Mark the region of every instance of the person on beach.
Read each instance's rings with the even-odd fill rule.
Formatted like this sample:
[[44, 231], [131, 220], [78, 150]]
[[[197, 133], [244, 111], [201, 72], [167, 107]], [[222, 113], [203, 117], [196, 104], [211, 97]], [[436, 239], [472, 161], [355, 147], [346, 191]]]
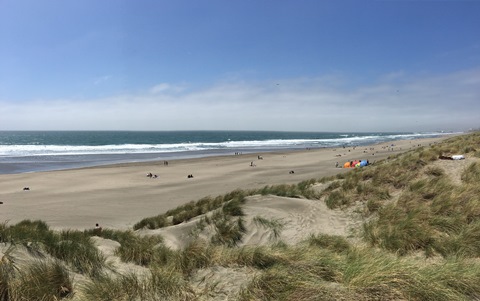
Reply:
[[99, 234], [100, 234], [102, 230], [102, 226], [101, 228], [97, 222], [94, 229], [94, 233], [98, 235]]

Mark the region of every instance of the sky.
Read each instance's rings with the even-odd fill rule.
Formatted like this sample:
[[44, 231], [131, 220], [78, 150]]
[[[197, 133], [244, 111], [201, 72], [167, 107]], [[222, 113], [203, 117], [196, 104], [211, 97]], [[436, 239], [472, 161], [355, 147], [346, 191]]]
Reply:
[[480, 0], [233, 0], [229, 1], [211, 0], [101, 0], [0, 0], [0, 130], [248, 130], [362, 132], [369, 131], [461, 131], [480, 128]]

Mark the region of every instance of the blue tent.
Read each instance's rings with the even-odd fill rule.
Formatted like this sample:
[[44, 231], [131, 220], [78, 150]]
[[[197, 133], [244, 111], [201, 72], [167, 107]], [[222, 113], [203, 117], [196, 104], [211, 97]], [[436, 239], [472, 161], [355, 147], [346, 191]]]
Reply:
[[360, 163], [360, 167], [363, 167], [368, 165], [368, 161], [366, 160], [362, 160]]

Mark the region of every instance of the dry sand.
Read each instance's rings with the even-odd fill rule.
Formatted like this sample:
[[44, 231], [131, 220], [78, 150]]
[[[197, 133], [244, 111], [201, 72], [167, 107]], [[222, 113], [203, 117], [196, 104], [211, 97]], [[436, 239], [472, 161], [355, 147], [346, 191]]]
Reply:
[[[382, 159], [394, 154], [440, 141], [444, 138], [396, 141], [392, 152], [389, 147], [392, 142], [373, 146], [363, 146], [355, 148], [315, 149], [301, 151], [262, 153], [263, 160], [258, 160], [257, 154], [237, 155], [170, 161], [168, 167], [161, 162], [135, 163], [60, 171], [0, 175], [0, 222], [7, 221], [12, 224], [26, 219], [46, 221], [53, 229], [82, 229], [91, 228], [97, 223], [106, 228], [127, 229], [145, 217], [157, 215], [190, 201], [199, 199], [206, 196], [216, 196], [238, 189], [260, 188], [266, 185], [297, 183], [303, 180], [311, 179], [348, 171], [348, 169], [335, 168], [335, 161], [342, 165], [347, 161], [358, 159], [367, 159], [371, 162]], [[322, 209], [306, 204], [295, 204], [299, 209], [290, 214], [299, 217], [292, 221], [298, 229], [313, 220], [301, 217]], [[332, 219], [330, 215], [314, 219], [318, 227], [336, 232], [345, 230], [341, 223], [328, 223], [322, 219]], [[269, 214], [258, 205], [258, 199], [249, 203], [248, 210], [257, 210], [259, 214]], [[277, 201], [274, 206], [285, 214], [291, 204]], [[156, 179], [145, 177], [148, 172], [159, 175]], [[343, 216], [334, 216], [335, 219], [343, 220]], [[29, 187], [30, 191], [24, 191], [23, 187]], [[191, 173], [195, 178], [186, 178]], [[250, 166], [252, 161], [256, 166]]]

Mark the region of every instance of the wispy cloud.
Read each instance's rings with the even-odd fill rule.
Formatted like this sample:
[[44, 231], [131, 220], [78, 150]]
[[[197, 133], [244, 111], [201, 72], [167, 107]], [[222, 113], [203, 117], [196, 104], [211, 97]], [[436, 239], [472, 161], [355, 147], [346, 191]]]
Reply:
[[150, 89], [150, 93], [155, 94], [160, 93], [166, 91], [170, 88], [170, 85], [166, 83], [161, 83], [157, 85], [156, 85]]
[[113, 77], [109, 75], [105, 75], [105, 76], [98, 77], [94, 79], [93, 83], [95, 84], [93, 85], [98, 85], [103, 83], [111, 79]]
[[111, 130], [118, 129], [141, 130], [190, 130], [194, 129], [267, 130], [352, 131], [411, 131], [465, 129], [479, 126], [480, 114], [480, 69], [473, 69], [439, 76], [435, 75], [421, 77], [402, 73], [387, 74], [374, 83], [357, 87], [349, 86], [347, 78], [307, 78], [277, 81], [248, 83], [249, 82], [223, 83], [199, 90], [180, 89], [171, 84], [161, 83], [142, 93], [112, 96], [105, 98], [79, 100], [44, 100], [18, 104], [0, 100], [0, 129], [66, 129]]
[[154, 86], [149, 90], [150, 94], [157, 94], [169, 92], [170, 93], [177, 93], [181, 92], [185, 90], [185, 87], [184, 87], [180, 85], [174, 85], [167, 83], [161, 83]]

